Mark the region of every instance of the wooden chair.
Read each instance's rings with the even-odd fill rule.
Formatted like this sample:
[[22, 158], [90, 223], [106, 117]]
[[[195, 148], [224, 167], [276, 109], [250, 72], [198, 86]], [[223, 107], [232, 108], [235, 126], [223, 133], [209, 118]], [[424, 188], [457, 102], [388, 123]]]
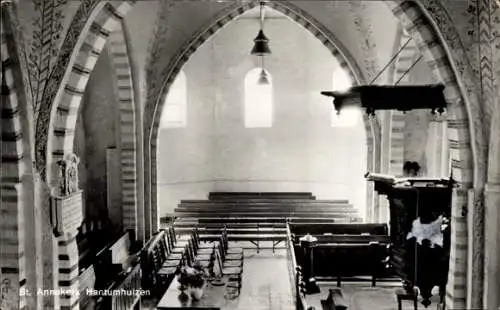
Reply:
[[236, 289], [238, 295], [240, 294], [242, 285], [242, 278], [243, 268], [241, 267], [224, 267], [223, 261], [220, 255], [219, 256], [219, 251], [215, 251], [215, 262], [218, 266], [220, 270], [222, 275], [228, 277], [228, 282], [225, 287]]
[[208, 244], [201, 244], [199, 238], [199, 236], [197, 232], [197, 229], [195, 228], [192, 233], [191, 243], [197, 255], [211, 255], [214, 250], [214, 243]]
[[198, 248], [201, 249], [213, 249], [214, 247], [214, 243], [218, 241], [216, 241], [202, 242], [200, 237], [199, 235], [199, 231], [198, 227], [195, 227], [193, 230], [193, 237], [197, 243]]
[[171, 253], [178, 253], [182, 254], [187, 244], [187, 241], [185, 241], [177, 242], [175, 231], [173, 227], [170, 227], [166, 229], [166, 231], [167, 239], [170, 245], [171, 249]]
[[412, 301], [414, 310], [417, 310], [418, 308], [417, 300], [418, 296], [418, 292], [416, 288], [412, 288], [412, 289], [411, 293], [404, 289], [399, 289], [396, 291], [398, 307], [398, 310], [402, 310], [402, 301], [405, 300]]
[[220, 242], [218, 251], [219, 250], [221, 258], [223, 263], [223, 267], [227, 268], [236, 267], [243, 267], [243, 264], [244, 258], [243, 254], [226, 254], [226, 250], [223, 245], [224, 245], [224, 242]]
[[227, 228], [225, 224], [224, 227], [224, 228], [222, 233], [224, 238], [225, 245], [227, 250], [226, 251], [227, 254], [243, 254], [243, 249], [239, 247], [229, 247], [228, 240], [227, 232]]
[[[227, 238], [227, 233], [223, 230], [220, 243], [222, 248], [222, 250], [224, 253], [224, 261], [231, 261], [236, 260], [238, 261], [243, 260], [244, 255], [242, 250], [241, 253], [229, 253], [228, 243]], [[234, 251], [237, 252], [239, 251]]]
[[178, 267], [181, 263], [183, 256], [184, 258], [184, 253], [186, 253], [188, 249], [187, 247], [187, 245], [182, 254], [173, 253], [167, 256], [164, 261], [162, 265], [162, 269], [164, 266], [165, 268], [172, 267]]

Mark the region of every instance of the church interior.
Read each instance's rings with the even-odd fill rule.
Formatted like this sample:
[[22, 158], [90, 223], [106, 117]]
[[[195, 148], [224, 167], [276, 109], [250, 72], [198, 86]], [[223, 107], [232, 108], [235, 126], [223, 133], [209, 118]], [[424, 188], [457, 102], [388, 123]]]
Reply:
[[113, 310], [159, 309], [262, 310], [404, 310], [413, 309], [500, 310], [500, 0], [80, 0], [1, 0], [0, 215], [0, 309]]

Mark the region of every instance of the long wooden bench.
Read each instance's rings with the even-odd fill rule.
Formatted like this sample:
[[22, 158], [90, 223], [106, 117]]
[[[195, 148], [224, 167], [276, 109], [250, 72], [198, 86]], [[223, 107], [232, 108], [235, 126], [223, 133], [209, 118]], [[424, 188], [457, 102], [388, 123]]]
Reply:
[[176, 217], [192, 217], [197, 218], [206, 217], [210, 218], [219, 217], [223, 218], [230, 217], [259, 217], [263, 218], [270, 217], [280, 217], [285, 218], [289, 217], [312, 218], [317, 218], [318, 216], [322, 216], [339, 219], [349, 217], [355, 217], [357, 213], [353, 212], [340, 212], [318, 211], [309, 211], [311, 212], [303, 211], [304, 212], [284, 211], [248, 211], [243, 210], [239, 211], [224, 211], [216, 210], [212, 211], [208, 210], [199, 211], [191, 210], [184, 210], [180, 211], [176, 211]]
[[314, 274], [317, 278], [324, 279], [336, 279], [339, 287], [342, 280], [360, 280], [359, 276], [371, 276], [372, 286], [375, 286], [377, 278], [386, 277], [385, 261], [389, 253], [387, 247], [390, 243], [389, 236], [386, 234], [387, 228], [385, 224], [320, 224], [316, 225], [304, 224], [289, 224], [290, 237], [294, 244], [295, 255], [299, 264], [305, 263], [308, 258], [304, 257], [304, 253], [299, 238], [306, 234], [310, 234], [318, 239], [317, 244], [314, 248]]
[[336, 204], [347, 204], [350, 202], [346, 199], [324, 200], [296, 199], [277, 199], [257, 198], [259, 199], [251, 198], [246, 199], [244, 198], [226, 198], [228, 199], [214, 200], [191, 199], [181, 200], [180, 203], [181, 205], [185, 205], [201, 203], [208, 203], [216, 205], [219, 204], [224, 204], [247, 203], [253, 203], [257, 204], [262, 203], [262, 204], [271, 203], [296, 203], [319, 204], [329, 203]]
[[183, 223], [194, 223], [198, 224], [202, 226], [211, 225], [249, 224], [254, 224], [259, 223], [262, 225], [266, 224], [273, 225], [281, 225], [285, 226], [287, 222], [290, 223], [311, 223], [315, 224], [320, 223], [335, 223], [339, 222], [336, 219], [323, 217], [319, 218], [318, 217], [308, 218], [292, 217], [294, 216], [285, 218], [281, 217], [212, 217], [199, 218], [193, 217], [181, 217], [176, 219], [175, 223], [180, 225]]
[[210, 201], [211, 200], [230, 199], [236, 198], [245, 199], [250, 198], [250, 199], [254, 198], [277, 199], [311, 199], [311, 200], [315, 199], [311, 192], [210, 192], [208, 197]]
[[353, 209], [353, 206], [348, 203], [316, 201], [290, 202], [279, 201], [273, 202], [250, 202], [246, 201], [232, 202], [212, 202], [198, 202], [180, 203], [177, 208], [227, 208], [231, 207], [248, 208], [287, 208], [291, 209], [304, 208], [310, 209], [311, 208], [317, 208], [324, 207], [322, 208], [343, 209]]
[[299, 235], [311, 234], [312, 235], [335, 234], [360, 234], [383, 235], [388, 235], [388, 228], [387, 224], [373, 223], [343, 223], [327, 224], [318, 222], [313, 225], [309, 224], [296, 223], [290, 222], [289, 226], [292, 234]]

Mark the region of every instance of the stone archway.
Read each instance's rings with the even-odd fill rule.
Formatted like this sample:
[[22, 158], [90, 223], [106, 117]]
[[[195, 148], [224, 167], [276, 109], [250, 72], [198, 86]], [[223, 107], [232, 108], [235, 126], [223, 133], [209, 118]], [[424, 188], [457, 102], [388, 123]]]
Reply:
[[[453, 176], [461, 186], [454, 192], [452, 224], [454, 228], [446, 302], [448, 307], [464, 307], [465, 302], [467, 259], [467, 243], [466, 222], [463, 211], [467, 203], [467, 193], [474, 183], [476, 174], [472, 149], [475, 143], [484, 143], [482, 133], [474, 131], [473, 139], [469, 119], [480, 122], [481, 118], [472, 108], [467, 109], [466, 104], [478, 106], [476, 102], [466, 96], [461, 86], [453, 59], [447, 51], [446, 47], [450, 42], [442, 39], [439, 28], [434, 26], [432, 14], [428, 12], [415, 1], [386, 1], [409, 35], [414, 38], [424, 58], [438, 78], [445, 86], [446, 99], [450, 104], [448, 111], [448, 130]], [[51, 183], [50, 170], [55, 159], [60, 159], [67, 153], [72, 152], [73, 131], [76, 112], [89, 75], [110, 31], [131, 7], [131, 3], [125, 2], [120, 4], [102, 3], [93, 8], [90, 18], [82, 20], [82, 14], [77, 16], [63, 45], [60, 59], [46, 88], [37, 125], [37, 141], [36, 145], [37, 167], [49, 184]], [[150, 102], [145, 124], [151, 124], [146, 128], [145, 143], [146, 197], [152, 194], [151, 180], [155, 180], [155, 169], [151, 169], [155, 158], [154, 131], [158, 124], [158, 120], [155, 116], [160, 95]], [[157, 220], [156, 202], [146, 198], [146, 209], [153, 211], [153, 215]], [[176, 72], [167, 71], [165, 75], [171, 75], [166, 84], [172, 82]], [[181, 58], [177, 57], [170, 68], [175, 68], [177, 63]], [[284, 2], [272, 2], [282, 6]], [[305, 27], [311, 27], [311, 23], [305, 23]], [[482, 268], [478, 267], [474, 267], [475, 272]], [[235, 10], [234, 17], [239, 14]], [[151, 199], [156, 199], [154, 194]]]
[[[88, 3], [84, 2], [76, 13], [62, 47], [56, 64], [48, 80], [42, 99], [36, 125], [36, 140], [35, 144], [37, 168], [51, 191], [55, 188], [55, 182], [56, 162], [73, 153], [73, 143], [78, 112], [79, 108], [89, 77], [110, 34], [133, 5], [128, 2], [100, 2], [89, 8]], [[76, 238], [78, 224], [72, 229], [63, 231], [57, 239], [58, 247], [58, 286], [65, 292], [74, 292], [79, 290], [78, 271], [79, 256]], [[61, 306], [71, 309], [78, 305], [79, 295], [66, 293], [59, 296]], [[79, 200], [80, 208], [74, 207], [75, 211], [82, 208]]]
[[115, 75], [118, 100], [120, 115], [120, 141], [119, 143], [121, 166], [122, 202], [123, 214], [123, 226], [125, 230], [133, 230], [136, 234], [138, 229], [137, 208], [137, 163], [136, 150], [137, 146], [136, 131], [136, 110], [131, 68], [128, 49], [122, 22], [120, 22], [114, 31], [110, 33], [108, 47]]
[[[259, 1], [252, 1], [247, 3], [230, 6], [222, 12], [205, 28], [193, 36], [191, 40], [178, 51], [173, 59], [161, 73], [162, 84], [159, 89], [153, 89], [149, 95], [150, 100], [146, 103], [144, 124], [146, 124], [145, 141], [145, 181], [146, 193], [150, 193], [150, 199], [146, 198], [146, 209], [150, 210], [151, 215], [145, 214], [150, 217], [151, 232], [158, 230], [159, 217], [157, 207], [157, 158], [157, 144], [159, 127], [164, 100], [170, 87], [183, 66], [200, 46], [220, 29], [245, 12], [259, 5]], [[367, 83], [353, 58], [336, 37], [309, 14], [291, 3], [290, 2], [268, 2], [266, 5], [292, 19], [316, 37], [330, 52], [349, 75], [354, 84], [362, 84]], [[367, 170], [372, 171], [378, 171], [378, 165], [380, 154], [376, 149], [380, 147], [377, 143], [380, 139], [380, 126], [377, 119], [370, 119], [363, 114], [365, 128], [367, 135]], [[373, 209], [373, 192], [371, 184], [367, 184], [367, 210]]]
[[1, 58], [2, 64], [1, 79], [1, 97], [0, 118], [1, 122], [0, 133], [1, 137], [0, 142], [1, 159], [0, 184], [0, 229], [3, 233], [0, 242], [0, 284], [2, 295], [0, 301], [0, 308], [13, 309], [27, 309], [27, 297], [19, 292], [26, 289], [27, 281], [25, 247], [25, 203], [25, 185], [22, 179], [27, 170], [26, 159], [30, 157], [25, 141], [29, 136], [25, 129], [25, 124], [22, 116], [26, 107], [20, 106], [27, 103], [18, 49], [14, 32], [14, 25], [7, 5], [2, 4], [1, 11]]
[[452, 202], [452, 217], [451, 221], [452, 231], [450, 257], [450, 266], [446, 291], [446, 306], [450, 308], [464, 308], [466, 303], [467, 281], [466, 277], [467, 263], [467, 225], [463, 208], [467, 206], [468, 190], [473, 187], [474, 175], [474, 161], [471, 144], [472, 140], [468, 113], [465, 103], [466, 98], [457, 79], [457, 74], [450, 60], [451, 58], [447, 52], [437, 30], [432, 25], [422, 8], [416, 3], [412, 1], [406, 1], [396, 2], [392, 1], [387, 3], [396, 17], [400, 20], [403, 27], [416, 43], [418, 48], [438, 81], [445, 85], [445, 97], [449, 105], [447, 111], [449, 144], [453, 178], [459, 183], [459, 188], [454, 191]]

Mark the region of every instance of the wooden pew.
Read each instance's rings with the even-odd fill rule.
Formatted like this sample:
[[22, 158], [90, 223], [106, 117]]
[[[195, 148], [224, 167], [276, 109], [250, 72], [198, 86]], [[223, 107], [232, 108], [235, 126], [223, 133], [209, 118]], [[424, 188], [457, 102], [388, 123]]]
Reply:
[[209, 200], [232, 199], [236, 198], [241, 199], [254, 198], [277, 199], [285, 199], [289, 198], [294, 199], [315, 199], [311, 192], [210, 192], [208, 198]]
[[323, 204], [327, 203], [334, 204], [347, 204], [350, 202], [345, 199], [323, 200], [297, 199], [278, 199], [256, 198], [246, 198], [248, 199], [240, 198], [236, 198], [232, 199], [226, 198], [228, 199], [213, 200], [189, 199], [181, 200], [179, 204], [186, 205], [202, 203], [206, 204], [207, 203], [215, 205], [222, 204], [231, 204], [244, 203], [261, 204], [280, 203], [295, 204]]
[[178, 217], [174, 223], [180, 225], [183, 223], [191, 223], [195, 222], [201, 226], [210, 225], [218, 225], [241, 224], [250, 224], [255, 225], [256, 223], [273, 225], [280, 225], [285, 226], [287, 222], [294, 223], [336, 223], [339, 221], [335, 219], [323, 217], [319, 218], [318, 217], [304, 218], [292, 216], [288, 217], [272, 216], [270, 217], [206, 217], [202, 218], [190, 217]]
[[[292, 239], [294, 243], [294, 250], [298, 264], [305, 263], [302, 250], [299, 240], [302, 236], [309, 232], [318, 239], [316, 247], [314, 249], [314, 274], [317, 278], [332, 279], [336, 279], [339, 287], [342, 281], [361, 276], [371, 276], [372, 285], [375, 286], [377, 278], [383, 276], [385, 272], [385, 265], [383, 261], [389, 256], [388, 247], [390, 243], [388, 234], [372, 234], [367, 232], [378, 233], [386, 231], [385, 225], [375, 224], [331, 224], [313, 225], [301, 224], [297, 225], [289, 224]], [[342, 234], [341, 231], [345, 231], [349, 233]], [[331, 231], [336, 234], [327, 233]]]
[[126, 232], [119, 238], [100, 253], [99, 258], [96, 263], [96, 272], [100, 280], [95, 289], [105, 289], [109, 291], [124, 290], [131, 293], [111, 296], [98, 296], [96, 309], [127, 310], [138, 309], [141, 297], [139, 293], [141, 286], [140, 259], [140, 251], [135, 251], [134, 243], [129, 232]]
[[344, 224], [343, 223], [327, 224], [322, 223], [318, 222], [313, 225], [310, 224], [290, 223], [290, 230], [292, 234], [299, 235], [304, 235], [308, 233], [314, 235], [322, 235], [326, 233], [337, 234], [362, 234], [367, 233], [373, 235], [388, 235], [388, 228], [387, 224], [371, 223], [360, 223], [352, 224], [348, 223]]

